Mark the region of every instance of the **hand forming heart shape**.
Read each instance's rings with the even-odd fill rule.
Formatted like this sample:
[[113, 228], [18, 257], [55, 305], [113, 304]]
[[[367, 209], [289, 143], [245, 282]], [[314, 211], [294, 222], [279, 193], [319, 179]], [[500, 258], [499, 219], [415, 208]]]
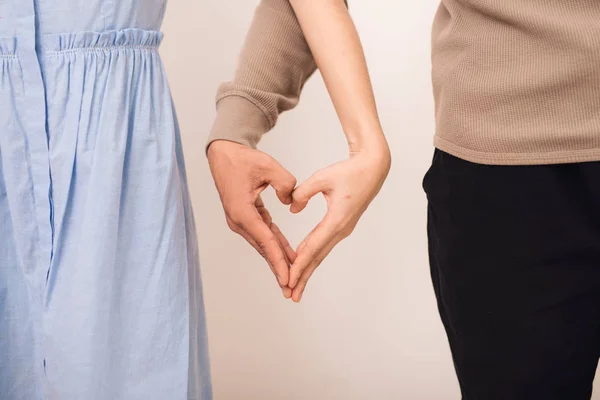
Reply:
[[[305, 182], [296, 187], [296, 179], [280, 164], [267, 154], [233, 142], [217, 141], [209, 147], [208, 156], [212, 174], [224, 208], [228, 225], [232, 230], [245, 238], [267, 261], [276, 277], [285, 297], [300, 302], [309, 279], [316, 269], [336, 245], [353, 231], [360, 218], [381, 188], [390, 168], [390, 152], [366, 152], [354, 154], [347, 160], [339, 162], [317, 172]], [[288, 205], [293, 213], [300, 213], [315, 195], [321, 193], [326, 197], [328, 211], [323, 219], [306, 237], [295, 252], [266, 209], [260, 195], [269, 186], [273, 186], [281, 203]]]

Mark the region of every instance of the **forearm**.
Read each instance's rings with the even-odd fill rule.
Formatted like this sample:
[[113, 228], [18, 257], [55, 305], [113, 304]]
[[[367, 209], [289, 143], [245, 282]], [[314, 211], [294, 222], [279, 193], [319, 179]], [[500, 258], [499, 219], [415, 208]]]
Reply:
[[352, 153], [365, 150], [387, 148], [380, 124], [363, 50], [355, 27], [343, 0], [290, 0], [329, 92], [345, 133]]
[[209, 142], [220, 139], [229, 140], [255, 147], [262, 135], [271, 129], [275, 124], [279, 115], [297, 105], [301, 91], [306, 81], [316, 69], [315, 63], [293, 10], [287, 0], [262, 0], [257, 9], [240, 56], [234, 79], [220, 86], [217, 96], [217, 116], [209, 138]]

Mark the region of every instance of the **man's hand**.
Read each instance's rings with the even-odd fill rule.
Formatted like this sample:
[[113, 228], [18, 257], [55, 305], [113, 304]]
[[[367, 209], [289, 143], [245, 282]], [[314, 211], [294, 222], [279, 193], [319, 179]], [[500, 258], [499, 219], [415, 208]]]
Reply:
[[328, 211], [323, 219], [298, 247], [296, 260], [291, 267], [288, 287], [293, 288], [292, 299], [296, 302], [300, 301], [309, 278], [324, 259], [339, 242], [351, 234], [362, 215], [381, 188], [390, 169], [391, 159], [387, 145], [382, 145], [378, 150], [353, 154], [348, 160], [334, 164], [316, 173], [294, 190], [291, 211], [295, 213], [301, 212], [306, 206], [311, 198], [322, 192], [326, 199]]
[[284, 205], [292, 204], [292, 192], [296, 185], [296, 179], [272, 157], [262, 152], [233, 142], [219, 140], [212, 143], [208, 150], [208, 158], [212, 174], [224, 208], [227, 222], [231, 229], [243, 237], [265, 258], [276, 277], [285, 297], [291, 297], [291, 290], [288, 286], [289, 280], [289, 266], [296, 260], [296, 255], [289, 243], [272, 219], [260, 196], [261, 192], [269, 186], [274, 188], [279, 199]]

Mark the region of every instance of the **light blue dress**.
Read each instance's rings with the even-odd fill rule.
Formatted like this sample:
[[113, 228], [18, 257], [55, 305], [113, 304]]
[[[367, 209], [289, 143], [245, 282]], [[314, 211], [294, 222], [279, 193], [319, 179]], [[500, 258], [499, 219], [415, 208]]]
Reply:
[[159, 400], [211, 399], [211, 391], [196, 237], [177, 122], [163, 67], [157, 49], [161, 40], [160, 27], [167, 0], [0, 0], [0, 400]]

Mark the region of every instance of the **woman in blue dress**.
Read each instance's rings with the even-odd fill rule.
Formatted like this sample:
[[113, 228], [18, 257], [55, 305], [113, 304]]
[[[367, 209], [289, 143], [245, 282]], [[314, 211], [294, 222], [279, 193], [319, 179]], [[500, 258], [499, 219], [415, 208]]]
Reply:
[[[177, 120], [158, 48], [162, 37], [160, 30], [167, 0], [5, 0], [0, 3], [0, 398], [4, 400], [184, 400], [210, 400], [212, 395], [196, 235]], [[315, 8], [306, 2], [292, 2], [308, 25], [330, 26], [327, 20], [338, 19], [344, 22], [325, 35], [331, 40], [316, 40], [320, 31], [311, 29], [317, 56], [327, 68], [324, 74], [350, 143], [377, 143], [387, 161], [388, 150], [380, 130], [359, 44], [341, 0], [332, 0]], [[354, 152], [351, 159], [324, 172], [335, 180], [327, 193], [344, 203], [335, 213], [353, 226], [383, 182], [387, 163], [372, 163], [373, 146], [366, 152]], [[294, 19], [289, 0], [263, 0], [256, 14], [253, 35], [267, 60], [278, 60], [283, 64], [282, 80], [290, 79], [295, 60], [287, 49], [285, 36], [306, 48], [298, 20]], [[283, 286], [285, 297], [292, 297], [291, 279], [300, 280], [302, 289], [316, 266], [308, 267], [301, 278], [300, 273], [312, 260], [300, 251], [297, 266], [286, 265]], [[263, 50], [277, 38], [286, 46], [273, 49], [272, 57]], [[314, 62], [309, 51], [296, 52], [311, 66]], [[257, 88], [243, 87], [235, 93], [252, 92], [260, 103]], [[352, 124], [366, 121], [370, 129], [356, 129]], [[310, 196], [310, 186], [303, 185], [299, 193]], [[273, 96], [285, 95], [282, 88], [273, 87]], [[342, 238], [332, 229], [333, 244]], [[294, 300], [299, 300], [302, 290], [295, 288]], [[299, 93], [302, 84], [291, 85]], [[379, 179], [356, 179], [362, 175]]]
[[210, 399], [211, 393], [197, 243], [177, 123], [163, 67], [157, 50], [162, 37], [159, 31], [165, 8], [164, 0], [56, 0], [7, 0], [0, 3], [0, 228], [0, 398], [7, 400], [70, 399]]

